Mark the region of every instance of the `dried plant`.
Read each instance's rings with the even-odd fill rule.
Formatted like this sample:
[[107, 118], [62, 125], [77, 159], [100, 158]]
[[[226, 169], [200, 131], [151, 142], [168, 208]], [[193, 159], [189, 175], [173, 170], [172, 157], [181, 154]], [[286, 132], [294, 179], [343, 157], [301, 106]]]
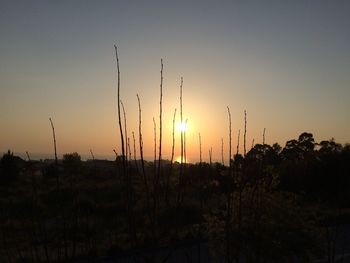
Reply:
[[230, 109], [227, 105], [228, 114], [229, 122], [229, 163], [230, 169], [231, 171], [231, 167], [232, 151], [232, 125], [231, 116]]
[[129, 162], [132, 158], [131, 155], [132, 157], [131, 148], [130, 141], [130, 137], [128, 137], [127, 140], [127, 147], [129, 155]]
[[244, 156], [246, 156], [246, 141], [247, 125], [247, 118], [246, 109], [244, 112]]
[[[180, 133], [181, 137], [181, 145], [180, 170], [178, 188], [178, 197], [177, 199], [179, 207], [181, 200], [181, 193], [183, 185], [182, 186], [183, 174], [183, 169], [184, 151], [184, 139], [183, 133], [182, 129]], [[183, 80], [182, 76], [181, 78], [180, 89], [180, 122], [182, 126], [183, 121], [182, 102], [183, 81]]]
[[117, 160], [118, 155], [115, 149], [113, 149], [113, 151], [115, 155], [115, 156]]
[[[183, 113], [182, 109], [183, 101], [182, 103], [183, 97], [182, 98], [183, 86], [183, 79], [181, 76], [180, 93], [180, 120], [181, 126], [183, 123]], [[184, 148], [183, 135], [183, 131], [181, 128], [181, 169], [180, 173], [182, 174], [183, 161], [184, 153]]]
[[140, 99], [138, 94], [135, 96], [137, 96], [139, 112], [139, 143], [140, 153], [141, 165], [142, 173], [144, 184], [146, 196], [146, 204], [149, 218], [152, 226], [154, 225], [154, 219], [151, 214], [150, 207], [150, 201], [151, 203], [150, 196], [150, 192], [147, 178], [145, 168], [145, 164], [143, 152], [143, 145], [142, 126], [142, 112]]
[[26, 156], [27, 156], [29, 162], [31, 162], [31, 159], [29, 154], [27, 150], [26, 152]]
[[212, 165], [212, 146], [209, 150], [209, 163], [211, 167]]
[[237, 144], [237, 148], [236, 155], [240, 154], [239, 153], [239, 149], [240, 137], [240, 130], [238, 130], [238, 135]]
[[133, 138], [133, 152], [135, 167], [137, 170], [138, 172], [138, 168], [136, 154], [136, 148], [135, 135], [133, 130], [132, 134]]
[[[184, 157], [185, 169], [186, 167], [187, 160], [186, 149], [186, 130], [185, 128], [183, 132], [184, 136], [184, 149], [183, 147], [184, 151]], [[185, 123], [185, 127], [187, 127], [187, 125], [188, 119], [186, 119]]]
[[95, 159], [92, 149], [90, 149], [90, 153], [92, 157], [92, 160], [96, 160]]
[[175, 107], [173, 118], [172, 129], [172, 147], [171, 160], [171, 164], [173, 163], [174, 157], [175, 140], [175, 127], [176, 111], [177, 111]]
[[224, 165], [224, 142], [222, 137], [221, 139], [221, 153], [222, 165]]
[[154, 167], [156, 171], [156, 159], [157, 161], [156, 155], [157, 157], [156, 152], [157, 147], [156, 144], [156, 124], [155, 119], [153, 116], [153, 120], [154, 134]]
[[124, 139], [123, 130], [121, 120], [120, 106], [122, 103], [124, 115], [124, 124], [125, 132], [127, 131], [125, 110], [120, 98], [120, 73], [119, 60], [117, 46], [114, 44], [117, 64], [118, 82], [117, 86], [118, 106], [118, 120], [121, 140], [122, 152], [123, 174], [125, 179], [126, 195], [126, 201], [128, 221], [129, 233], [130, 240], [134, 243], [136, 242], [136, 234], [135, 230], [133, 214], [132, 200], [132, 190], [130, 176], [127, 169], [127, 150], [124, 148], [128, 148], [126, 144], [127, 144], [127, 136], [125, 133], [125, 142]]
[[127, 122], [125, 109], [124, 105], [122, 101], [120, 101], [120, 103], [122, 107], [124, 122], [124, 127], [125, 141], [126, 139], [125, 143], [126, 147], [125, 152], [126, 165], [127, 164], [128, 158], [128, 156], [130, 152], [128, 145], [127, 147], [128, 143], [127, 126]]
[[172, 128], [172, 149], [171, 156], [170, 167], [170, 171], [169, 171], [167, 176], [166, 187], [165, 200], [168, 205], [169, 202], [169, 192], [170, 176], [172, 175], [173, 167], [174, 157], [175, 139], [175, 128], [176, 112], [176, 108], [175, 108], [173, 117]]
[[156, 185], [158, 186], [159, 181], [161, 174], [161, 168], [162, 150], [162, 107], [163, 89], [163, 61], [161, 58], [161, 68], [160, 75], [161, 73], [160, 86], [160, 91], [159, 116], [159, 153], [158, 164], [158, 168], [156, 180]]
[[201, 165], [202, 161], [202, 148], [201, 139], [201, 135], [199, 132], [198, 136], [199, 134], [199, 151], [200, 157], [199, 162]]
[[57, 154], [56, 139], [55, 130], [53, 122], [51, 118], [49, 118], [49, 122], [50, 121], [53, 134], [54, 150], [55, 160], [56, 166], [58, 162]]
[[264, 128], [263, 133], [263, 143], [261, 144], [265, 145], [265, 134], [266, 128]]
[[[225, 224], [226, 244], [226, 252], [227, 262], [231, 262], [231, 225], [230, 227], [231, 219], [231, 213], [232, 207], [231, 209], [232, 203], [232, 195], [229, 191], [226, 195], [226, 201], [227, 211], [225, 220]], [[230, 178], [233, 174], [232, 167], [232, 124], [230, 109], [227, 105], [229, 124], [229, 170]]]
[[147, 195], [149, 193], [148, 186], [147, 178], [146, 176], [144, 160], [143, 151], [143, 145], [142, 128], [142, 115], [141, 104], [140, 99], [138, 93], [137, 95], [139, 111], [139, 147], [142, 170], [142, 173], [145, 186]]
[[53, 136], [54, 147], [55, 161], [55, 169], [56, 177], [57, 189], [59, 189], [59, 183], [58, 166], [57, 150], [56, 143], [56, 137], [55, 130], [53, 122], [51, 118], [49, 118], [49, 122], [50, 120]]
[[126, 171], [125, 166], [126, 168], [125, 159], [125, 148], [123, 132], [122, 127], [121, 119], [120, 104], [120, 70], [119, 63], [118, 50], [116, 45], [114, 45], [115, 49], [115, 50], [117, 65], [118, 82], [117, 87], [117, 93], [118, 99], [117, 97], [118, 105], [118, 119], [120, 134], [121, 139], [122, 157], [123, 163], [123, 167], [124, 175]]

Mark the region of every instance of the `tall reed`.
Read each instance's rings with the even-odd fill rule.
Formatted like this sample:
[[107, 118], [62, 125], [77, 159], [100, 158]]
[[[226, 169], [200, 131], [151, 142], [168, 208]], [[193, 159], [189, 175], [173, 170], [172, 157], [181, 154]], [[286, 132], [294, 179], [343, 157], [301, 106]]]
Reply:
[[[181, 152], [180, 163], [180, 170], [178, 186], [178, 190], [177, 207], [179, 207], [181, 200], [181, 188], [183, 187], [182, 183], [183, 179], [183, 169], [184, 151], [184, 143], [183, 132], [181, 128], [180, 135]], [[181, 77], [180, 90], [180, 120], [181, 126], [183, 123], [183, 118], [182, 103], [183, 81], [183, 77]]]
[[264, 128], [263, 133], [263, 140], [262, 144], [265, 145], [265, 134], [266, 128]]
[[224, 142], [222, 137], [221, 140], [221, 155], [222, 165], [226, 165], [224, 163]]
[[148, 196], [149, 192], [148, 183], [145, 170], [144, 156], [143, 153], [143, 146], [142, 127], [142, 115], [141, 104], [140, 99], [138, 93], [137, 96], [139, 111], [139, 147], [141, 163], [142, 171], [143, 178], [146, 190], [146, 193]]
[[228, 113], [229, 125], [229, 164], [230, 170], [231, 172], [231, 167], [232, 151], [232, 126], [231, 115], [229, 106], [227, 106]]
[[247, 126], [247, 118], [246, 109], [244, 112], [244, 158], [246, 155], [246, 142]]
[[[227, 262], [231, 262], [231, 217], [232, 197], [231, 190], [229, 190], [226, 194], [226, 206], [227, 211], [226, 212], [225, 225], [226, 245], [226, 260]], [[232, 123], [230, 109], [227, 105], [228, 116], [229, 126], [229, 176], [230, 180], [233, 175], [232, 166]]]
[[135, 168], [137, 171], [138, 173], [138, 168], [136, 154], [136, 144], [134, 131], [132, 131], [133, 143], [133, 153]]
[[170, 170], [167, 175], [166, 187], [165, 198], [166, 203], [169, 204], [169, 196], [170, 178], [171, 174], [172, 176], [173, 167], [174, 157], [175, 139], [175, 126], [176, 112], [176, 108], [175, 108], [173, 117], [172, 128], [172, 146], [171, 157], [170, 166]]
[[[156, 153], [157, 145], [156, 139], [157, 141], [156, 134], [156, 124], [155, 119], [153, 116], [153, 120], [154, 134], [154, 168], [155, 170], [154, 171], [156, 172], [156, 163], [157, 159], [156, 155], [157, 157]], [[154, 172], [154, 176], [155, 178], [155, 174]]]
[[200, 155], [199, 164], [203, 163], [202, 162], [202, 146], [201, 139], [201, 135], [199, 132], [198, 136], [199, 134], [199, 157]]
[[211, 167], [212, 165], [212, 146], [209, 150], [209, 163]]
[[124, 127], [125, 141], [125, 145], [126, 145], [125, 150], [125, 154], [126, 166], [128, 163], [128, 155], [129, 151], [128, 146], [128, 142], [127, 125], [127, 121], [125, 109], [124, 105], [121, 99], [120, 102], [120, 103], [122, 107], [124, 123]]
[[187, 129], [186, 131], [187, 127], [188, 119], [185, 120], [183, 135], [184, 133], [184, 161], [185, 165], [184, 168], [186, 169], [187, 160], [186, 147], [186, 135]]
[[55, 128], [52, 120], [50, 116], [49, 121], [50, 121], [53, 135], [54, 148], [55, 162], [55, 172], [56, 177], [57, 189], [59, 189], [59, 183], [58, 166], [57, 149], [56, 143], [56, 139]]
[[126, 171], [125, 154], [125, 148], [123, 132], [121, 120], [120, 101], [120, 68], [119, 63], [118, 50], [116, 45], [114, 45], [115, 49], [116, 60], [117, 64], [117, 70], [118, 80], [117, 85], [117, 89], [118, 113], [118, 119], [120, 134], [121, 143], [122, 153], [123, 170], [124, 176]]
[[162, 108], [163, 90], [163, 61], [161, 58], [161, 67], [160, 76], [161, 74], [160, 83], [160, 94], [159, 113], [159, 149], [158, 168], [156, 180], [156, 189], [158, 186], [161, 174], [161, 168], [162, 150]]
[[237, 146], [236, 155], [240, 154], [239, 153], [239, 149], [240, 137], [240, 130], [239, 128], [238, 133]]

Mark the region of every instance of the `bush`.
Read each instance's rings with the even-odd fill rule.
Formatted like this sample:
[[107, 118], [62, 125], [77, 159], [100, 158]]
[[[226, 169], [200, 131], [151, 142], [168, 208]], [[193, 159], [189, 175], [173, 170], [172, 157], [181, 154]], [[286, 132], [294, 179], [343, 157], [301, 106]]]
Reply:
[[12, 151], [8, 150], [8, 152], [4, 154], [0, 161], [0, 184], [7, 184], [14, 181], [18, 178], [19, 172], [19, 165], [18, 161], [19, 157], [14, 156]]

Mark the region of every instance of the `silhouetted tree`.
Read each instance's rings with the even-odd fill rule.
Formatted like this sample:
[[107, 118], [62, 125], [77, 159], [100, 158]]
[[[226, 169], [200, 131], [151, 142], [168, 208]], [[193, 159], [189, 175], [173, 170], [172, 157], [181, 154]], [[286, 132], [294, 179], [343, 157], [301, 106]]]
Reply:
[[12, 182], [16, 180], [19, 174], [19, 162], [20, 158], [13, 155], [13, 153], [9, 149], [8, 152], [4, 154], [0, 161], [0, 183], [2, 184], [6, 184]]
[[272, 147], [277, 154], [279, 154], [281, 152], [282, 148], [278, 143], [274, 143], [272, 146]]
[[63, 167], [66, 172], [70, 177], [71, 181], [71, 184], [73, 184], [73, 177], [78, 174], [81, 168], [81, 156], [76, 152], [72, 152], [74, 153], [68, 153], [63, 155], [63, 159], [62, 164], [63, 162]]
[[314, 150], [315, 146], [315, 142], [312, 133], [303, 132], [299, 137], [298, 140], [298, 145], [300, 149], [304, 152], [310, 152]]
[[337, 152], [341, 152], [342, 150], [342, 145], [338, 143], [335, 142], [334, 138], [330, 139], [332, 140], [325, 141], [321, 141], [319, 144], [321, 148], [320, 147], [319, 152], [323, 154], [326, 153]]

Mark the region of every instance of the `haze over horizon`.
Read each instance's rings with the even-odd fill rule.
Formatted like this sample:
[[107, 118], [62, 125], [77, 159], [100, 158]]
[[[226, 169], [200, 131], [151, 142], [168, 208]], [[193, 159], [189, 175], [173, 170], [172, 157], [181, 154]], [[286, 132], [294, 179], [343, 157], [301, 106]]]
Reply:
[[[179, 122], [179, 93], [180, 77], [184, 77], [184, 119], [188, 119], [187, 147], [189, 159], [199, 155], [198, 132], [202, 137], [203, 159], [208, 159], [208, 149], [212, 146], [215, 159], [220, 159], [222, 137], [226, 154], [228, 142], [228, 126], [227, 105], [232, 113], [233, 142], [231, 146], [236, 147], [238, 129], [244, 129], [244, 109], [248, 113], [247, 144], [249, 150], [252, 140], [261, 144], [263, 128], [266, 128], [266, 143], [271, 144], [277, 142], [283, 147], [286, 141], [298, 137], [303, 131], [312, 132], [316, 141], [332, 139], [342, 144], [350, 142], [350, 51], [350, 2], [344, 1], [322, 1], [216, 1], [146, 1], [68, 1], [2, 1], [0, 14], [0, 153], [9, 149], [15, 152], [48, 153], [53, 152], [50, 116], [55, 124], [59, 154], [74, 152], [87, 155], [92, 148], [96, 155], [112, 155], [115, 147], [120, 154], [120, 143], [117, 119], [117, 77], [114, 44], [118, 45], [121, 73], [121, 98], [125, 106], [129, 136], [133, 130], [138, 139], [138, 111], [136, 93], [141, 99], [145, 156], [153, 156], [153, 116], [159, 123], [160, 58], [164, 60], [163, 113], [163, 146], [165, 159], [171, 153], [172, 116], [176, 107]], [[176, 157], [180, 154], [180, 133], [176, 132]]]

